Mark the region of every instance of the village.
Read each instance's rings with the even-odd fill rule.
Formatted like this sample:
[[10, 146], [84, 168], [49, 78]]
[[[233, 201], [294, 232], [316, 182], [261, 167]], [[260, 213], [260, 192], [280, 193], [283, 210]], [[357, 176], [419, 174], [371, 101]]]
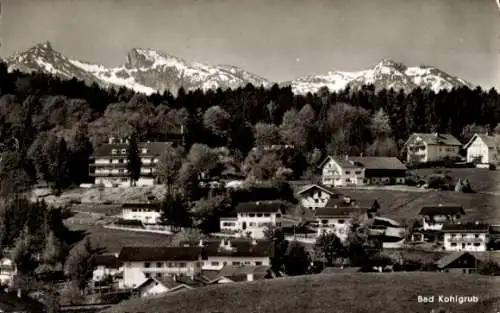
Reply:
[[[368, 236], [381, 242], [376, 252], [389, 256], [367, 264], [352, 264], [338, 251], [331, 253], [326, 266], [324, 258], [310, 259], [308, 267], [317, 272], [334, 270], [386, 272], [419, 270], [445, 272], [499, 274], [500, 224], [492, 218], [479, 219], [477, 214], [471, 213], [475, 208], [452, 202], [436, 202], [430, 195], [442, 192], [474, 194], [473, 186], [467, 179], [460, 181], [447, 192], [437, 182], [417, 181], [410, 184], [409, 168], [421, 167], [468, 166], [467, 170], [495, 174], [495, 166], [500, 156], [496, 137], [478, 133], [465, 145], [449, 134], [412, 134], [404, 146], [404, 163], [395, 157], [351, 156], [328, 156], [321, 164], [318, 170], [320, 177], [317, 181], [294, 183], [295, 204], [279, 199], [240, 202], [235, 206], [233, 215], [219, 217], [217, 231], [168, 245], [157, 242], [152, 236], [147, 244], [122, 245], [113, 251], [104, 251], [93, 257], [91, 289], [100, 295], [114, 295], [116, 299], [157, 296], [217, 284], [237, 283], [286, 276], [285, 272], [273, 271], [273, 260], [276, 256], [277, 239], [269, 234], [280, 229], [285, 241], [302, 243], [308, 249], [314, 249], [318, 241], [332, 234], [344, 244], [348, 239], [353, 223], [364, 223], [368, 230]], [[98, 189], [100, 194], [112, 190], [135, 189], [156, 186], [155, 172], [164, 142], [142, 142], [138, 144], [142, 165], [140, 177], [132, 188], [126, 169], [128, 140], [124, 139], [110, 138], [108, 143], [97, 149], [90, 161], [91, 175], [95, 177], [95, 185], [84, 185], [84, 189]], [[150, 235], [170, 237], [185, 230], [164, 222], [161, 199], [149, 195], [146, 201], [130, 201], [105, 204], [116, 208], [113, 213], [82, 223], [82, 216], [96, 214], [80, 211], [67, 221], [69, 227], [98, 227], [127, 234], [131, 238]], [[376, 194], [378, 190], [385, 192], [403, 192], [418, 195], [423, 201], [416, 215], [399, 221], [397, 212], [383, 214], [387, 202]], [[223, 179], [208, 178], [199, 183], [210, 192], [220, 193], [244, 188], [245, 178], [234, 173]], [[16, 269], [12, 260], [3, 258], [0, 279], [7, 287], [16, 275]], [[365, 190], [371, 196], [357, 199]], [[264, 149], [288, 149], [274, 146]], [[406, 210], [404, 202], [398, 210]], [[103, 302], [105, 307], [112, 304]], [[100, 206], [96, 202], [91, 207]]]

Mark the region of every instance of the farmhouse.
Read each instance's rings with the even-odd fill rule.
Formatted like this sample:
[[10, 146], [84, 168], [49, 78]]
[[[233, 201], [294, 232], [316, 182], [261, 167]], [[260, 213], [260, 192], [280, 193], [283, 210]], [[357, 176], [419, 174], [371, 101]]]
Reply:
[[358, 186], [368, 184], [404, 184], [406, 175], [406, 168], [397, 158], [391, 157], [357, 157], [345, 156], [344, 158], [335, 156], [328, 156], [320, 166], [322, 167], [322, 184], [326, 186]]
[[264, 230], [269, 226], [281, 226], [281, 220], [286, 206], [280, 201], [259, 201], [255, 202], [239, 203], [236, 208], [236, 217], [226, 217], [220, 219], [220, 229], [223, 231], [228, 231], [241, 234], [242, 235], [249, 235], [253, 238], [264, 238]]
[[406, 154], [408, 163], [421, 163], [445, 161], [447, 159], [454, 159], [460, 157], [459, 152], [462, 145], [452, 134], [443, 134], [435, 132], [436, 133], [413, 133], [406, 142], [403, 148]]
[[477, 223], [473, 224], [445, 224], [442, 229], [444, 236], [444, 249], [447, 251], [470, 251], [479, 252], [486, 251], [488, 238], [489, 226], [482, 224]]
[[148, 202], [146, 203], [126, 203], [122, 204], [122, 216], [123, 220], [133, 220], [140, 221], [146, 225], [150, 225], [159, 224], [161, 216], [160, 203], [156, 202]]
[[434, 231], [440, 231], [443, 227], [444, 224], [456, 224], [460, 222], [461, 218], [465, 213], [463, 207], [459, 206], [443, 205], [439, 204], [438, 206], [427, 206], [422, 208], [419, 214], [422, 218], [422, 229], [425, 231], [431, 230]]
[[[90, 171], [89, 175], [95, 177], [95, 184], [107, 187], [125, 187], [130, 186], [130, 180], [127, 173], [127, 155], [128, 139], [118, 139], [113, 137], [109, 139], [108, 143], [101, 146], [96, 149], [91, 157]], [[141, 169], [141, 175], [139, 179], [136, 183], [137, 186], [150, 186], [155, 184], [156, 180], [156, 168], [159, 156], [172, 143], [168, 142], [139, 142], [138, 146], [142, 164]]]
[[353, 215], [358, 213], [361, 211], [359, 208], [347, 207], [338, 207], [334, 208], [328, 207], [323, 208], [318, 208], [315, 213], [314, 217], [318, 230], [317, 235], [319, 236], [324, 233], [333, 233], [343, 241], [347, 239], [347, 237], [350, 225], [350, 220]]
[[92, 258], [92, 264], [94, 268], [93, 273], [93, 281], [97, 282], [102, 280], [109, 276], [113, 277], [117, 275], [123, 271], [123, 263], [119, 260], [117, 255], [113, 254], [105, 254], [103, 255], [97, 255]]
[[16, 269], [15, 264], [11, 259], [7, 258], [2, 258], [0, 261], [0, 284], [3, 285], [11, 285], [13, 281], [13, 279], [17, 272]]
[[301, 188], [296, 192], [297, 198], [299, 198], [301, 205], [305, 208], [310, 210], [314, 210], [320, 207], [325, 207], [330, 198], [340, 198], [340, 195], [338, 194], [332, 189], [328, 187], [315, 184], [311, 184], [305, 186]]
[[269, 266], [273, 250], [271, 241], [242, 240], [235, 240], [221, 239], [223, 240], [201, 241], [196, 244], [192, 243], [184, 243], [178, 247], [124, 247], [120, 253], [119, 258], [124, 264], [122, 288], [135, 288], [143, 283], [149, 278], [154, 277], [159, 278], [169, 276], [186, 276], [194, 279], [202, 275], [202, 270], [215, 270], [219, 271], [225, 266], [230, 265], [237, 266], [241, 265], [250, 266]]
[[440, 259], [435, 263], [438, 269], [438, 271], [443, 272], [460, 273], [469, 274], [477, 272], [479, 266], [481, 265], [482, 261], [477, 258], [474, 254], [467, 252], [454, 252], [446, 255]]
[[466, 151], [467, 162], [476, 162], [480, 164], [492, 164], [496, 165], [499, 160], [500, 144], [500, 140], [499, 136], [493, 136], [486, 134], [478, 134], [476, 133], [471, 139], [464, 147]]

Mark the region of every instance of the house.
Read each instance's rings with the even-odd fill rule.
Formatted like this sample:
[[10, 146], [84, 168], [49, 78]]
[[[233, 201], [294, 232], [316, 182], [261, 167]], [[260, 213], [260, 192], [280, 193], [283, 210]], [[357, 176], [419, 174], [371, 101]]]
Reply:
[[223, 267], [216, 277], [212, 279], [207, 283], [212, 284], [219, 284], [250, 281], [262, 280], [269, 276], [270, 266], [258, 266], [232, 265], [228, 265]]
[[273, 250], [272, 242], [242, 239], [229, 240], [224, 239], [220, 240], [203, 241], [196, 243], [183, 243], [177, 247], [123, 247], [118, 258], [124, 263], [122, 288], [137, 288], [149, 278], [154, 277], [159, 278], [173, 275], [193, 278], [200, 277], [204, 270], [220, 271], [225, 265], [269, 266]]
[[122, 204], [122, 220], [136, 220], [141, 221], [145, 225], [154, 225], [160, 223], [161, 214], [160, 203], [156, 202], [149, 202], [145, 203], [126, 203]]
[[445, 161], [448, 159], [453, 159], [460, 158], [459, 154], [462, 145], [457, 138], [450, 134], [443, 134], [435, 132], [433, 133], [413, 133], [405, 143], [403, 147], [408, 163], [421, 163]]
[[477, 272], [478, 269], [482, 262], [482, 261], [473, 254], [468, 252], [455, 252], [446, 255], [434, 263], [437, 267], [438, 271], [442, 272], [461, 273], [468, 274]]
[[317, 208], [326, 206], [327, 202], [332, 198], [338, 198], [341, 196], [332, 189], [328, 187], [315, 184], [311, 184], [304, 186], [297, 191], [296, 194], [300, 201], [302, 207], [313, 211]]
[[442, 205], [440, 204], [436, 206], [426, 206], [422, 208], [419, 214], [422, 218], [422, 229], [425, 231], [431, 230], [432, 231], [440, 231], [443, 227], [444, 224], [455, 224], [459, 223], [463, 215], [465, 215], [465, 212], [462, 206]]
[[195, 280], [191, 280], [194, 283], [187, 283], [180, 279], [175, 275], [171, 276], [150, 277], [141, 284], [134, 289], [134, 293], [141, 297], [146, 297], [169, 293], [180, 292], [178, 291], [189, 290], [198, 287], [199, 285]]
[[92, 258], [92, 264], [94, 268], [93, 273], [93, 281], [97, 282], [102, 280], [108, 277], [113, 277], [122, 272], [123, 272], [123, 265], [116, 254], [104, 254], [102, 255], [97, 255]]
[[269, 240], [243, 239], [225, 239], [223, 238], [219, 240], [202, 240], [198, 243], [194, 243], [185, 242], [180, 244], [186, 247], [198, 247], [202, 248], [204, 257], [202, 267], [202, 271], [219, 271], [225, 266], [242, 266], [268, 266], [273, 252], [273, 245]]
[[[90, 176], [95, 177], [95, 184], [107, 187], [125, 187], [130, 186], [130, 180], [127, 173], [127, 163], [128, 159], [127, 154], [128, 140], [113, 138], [109, 138], [108, 143], [96, 148], [91, 158], [90, 170]], [[141, 159], [141, 175], [139, 179], [136, 183], [137, 186], [150, 186], [156, 184], [156, 168], [159, 156], [173, 143], [170, 142], [139, 142], [138, 146]]]
[[150, 277], [159, 277], [171, 275], [185, 275], [193, 277], [201, 272], [203, 254], [199, 247], [158, 247], [152, 246], [148, 247], [142, 246], [140, 247], [123, 247], [119, 255], [119, 260], [124, 264], [122, 288], [135, 288], [143, 283]]
[[447, 251], [471, 251], [478, 252], [487, 251], [488, 236], [489, 230], [489, 226], [487, 225], [476, 223], [471, 224], [445, 224], [442, 229], [444, 236], [444, 249]]
[[350, 207], [325, 207], [323, 208], [318, 208], [315, 213], [314, 217], [317, 227], [317, 235], [319, 236], [324, 233], [333, 233], [343, 241], [346, 241], [350, 226], [350, 221], [353, 215], [357, 215], [365, 209], [356, 208]]
[[14, 277], [17, 273], [16, 268], [14, 263], [11, 259], [7, 258], [2, 258], [0, 261], [0, 284], [6, 286], [4, 285], [9, 286], [12, 284]]
[[499, 160], [500, 144], [500, 140], [499, 136], [493, 136], [486, 134], [480, 134], [476, 133], [471, 139], [464, 147], [466, 151], [466, 159], [468, 163], [476, 162], [480, 164], [492, 164], [496, 165]]
[[404, 184], [406, 176], [406, 172], [407, 168], [395, 157], [361, 157], [347, 156], [343, 157], [333, 156], [328, 156], [320, 166], [322, 169], [322, 184], [329, 187], [336, 186], [360, 186], [368, 184]]
[[269, 226], [281, 226], [282, 215], [287, 207], [280, 201], [259, 201], [255, 202], [239, 203], [236, 208], [236, 217], [226, 217], [220, 219], [220, 227], [221, 231], [229, 231], [235, 233], [239, 233], [244, 236], [249, 235], [253, 238], [259, 239], [265, 237], [264, 230]]
[[40, 313], [47, 312], [46, 308], [43, 304], [32, 298], [22, 293], [18, 290], [17, 292], [8, 292], [0, 293], [0, 313]]

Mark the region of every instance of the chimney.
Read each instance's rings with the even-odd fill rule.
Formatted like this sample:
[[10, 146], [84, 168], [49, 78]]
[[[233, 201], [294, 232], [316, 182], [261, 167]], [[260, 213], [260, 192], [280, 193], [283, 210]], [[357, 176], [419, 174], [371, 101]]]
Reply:
[[348, 160], [348, 154], [345, 154], [345, 160]]
[[231, 241], [229, 240], [227, 240], [226, 248], [227, 246], [227, 248], [231, 248]]
[[256, 239], [254, 239], [253, 238], [252, 243], [253, 246], [257, 245], [257, 243]]
[[479, 221], [475, 221], [474, 223], [475, 225], [479, 225]]
[[262, 203], [260, 201], [256, 201], [256, 205], [260, 205]]
[[18, 298], [22, 298], [22, 292], [20, 288], [18, 288], [17, 291], [17, 296]]
[[225, 238], [221, 239], [220, 247], [225, 247], [226, 243], [225, 245], [225, 239], [223, 239]]
[[253, 281], [254, 280], [254, 276], [253, 273], [247, 273], [247, 281]]
[[203, 241], [201, 238], [199, 241], [199, 247], [203, 247], [204, 245]]
[[360, 153], [360, 157], [363, 157], [363, 153]]
[[442, 204], [438, 204], [438, 207], [442, 207]]

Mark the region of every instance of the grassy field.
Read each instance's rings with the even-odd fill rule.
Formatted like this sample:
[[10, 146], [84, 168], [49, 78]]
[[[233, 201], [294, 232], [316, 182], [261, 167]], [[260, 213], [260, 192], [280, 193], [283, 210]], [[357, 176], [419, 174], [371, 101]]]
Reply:
[[492, 192], [496, 193], [500, 192], [500, 171], [491, 171], [487, 169], [467, 168], [448, 168], [444, 169], [424, 169], [412, 170], [409, 172], [415, 173], [420, 176], [426, 177], [432, 174], [436, 173], [445, 174], [453, 177], [455, 183], [459, 178], [464, 179], [468, 179], [470, 183], [472, 188], [477, 191], [488, 192]]
[[107, 252], [113, 253], [117, 253], [125, 246], [143, 246], [164, 245], [169, 243], [169, 236], [155, 233], [146, 233], [111, 229], [107, 229], [98, 225], [91, 226], [87, 225], [73, 224], [67, 224], [71, 230], [85, 230], [90, 236], [92, 243], [107, 250]]
[[[310, 313], [323, 313], [327, 312], [338, 313], [423, 313], [444, 308], [453, 313], [479, 312], [484, 313], [496, 313], [500, 308], [500, 298], [497, 293], [500, 286], [500, 278], [471, 275], [459, 275], [424, 272], [413, 272], [409, 273], [355, 273], [323, 274], [270, 280], [255, 282], [214, 286], [148, 299], [136, 299], [125, 302], [103, 312], [110, 313], [137, 313], [141, 312], [156, 313], [184, 312], [211, 313], [216, 312], [233, 313], [280, 313], [284, 312], [291, 313], [305, 312]], [[437, 303], [439, 295], [477, 296], [480, 302], [471, 304], [455, 304]], [[436, 303], [418, 303], [417, 296], [436, 296]]]

